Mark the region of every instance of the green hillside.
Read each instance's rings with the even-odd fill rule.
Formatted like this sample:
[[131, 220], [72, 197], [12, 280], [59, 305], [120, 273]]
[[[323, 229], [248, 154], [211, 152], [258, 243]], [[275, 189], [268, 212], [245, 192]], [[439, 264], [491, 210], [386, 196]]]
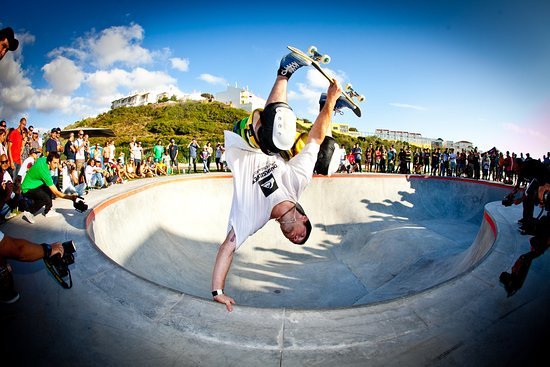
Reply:
[[[156, 141], [160, 138], [164, 144], [168, 144], [170, 138], [174, 138], [179, 146], [186, 146], [193, 138], [197, 139], [201, 146], [210, 141], [214, 147], [217, 142], [223, 142], [223, 131], [232, 129], [235, 122], [240, 120], [248, 115], [247, 111], [234, 108], [219, 102], [180, 102], [176, 103], [162, 103], [136, 107], [123, 107], [108, 111], [93, 118], [84, 119], [68, 126], [67, 129], [80, 127], [111, 128], [115, 134], [115, 143], [118, 151], [127, 151], [132, 135], [142, 142], [146, 152], [155, 145]], [[335, 138], [340, 145], [344, 144], [349, 149], [357, 140], [347, 135], [335, 134]], [[365, 149], [367, 144], [372, 143], [376, 145], [383, 144], [389, 147], [390, 143], [373, 137], [362, 139], [361, 146]], [[306, 131], [312, 123], [305, 119], [304, 124], [298, 124], [298, 131]], [[90, 142], [103, 144], [106, 138], [92, 138]], [[183, 156], [187, 155], [186, 150], [182, 149]]]
[[[115, 144], [119, 146], [127, 144], [133, 136], [142, 141], [144, 146], [153, 146], [158, 138], [162, 139], [165, 145], [170, 138], [175, 138], [178, 144], [186, 144], [195, 138], [201, 142], [212, 142], [223, 141], [223, 131], [231, 128], [235, 122], [247, 116], [247, 112], [241, 109], [235, 109], [218, 102], [205, 103], [199, 102], [165, 103], [134, 107], [123, 107], [108, 111], [93, 118], [89, 118], [76, 122], [66, 128], [91, 127], [111, 128], [116, 133]], [[90, 139], [94, 141], [102, 142], [106, 139]]]

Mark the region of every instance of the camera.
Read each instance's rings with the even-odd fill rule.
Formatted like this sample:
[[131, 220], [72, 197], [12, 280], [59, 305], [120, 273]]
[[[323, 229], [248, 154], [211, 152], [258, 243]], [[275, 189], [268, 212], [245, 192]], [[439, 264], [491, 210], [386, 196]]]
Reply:
[[502, 201], [502, 205], [506, 207], [508, 207], [512, 205], [514, 201], [513, 197], [509, 196], [506, 196]]
[[[62, 243], [64, 252], [63, 257], [59, 254], [49, 257], [44, 257], [44, 262], [49, 271], [51, 272], [54, 277], [64, 288], [68, 289], [72, 287], [72, 280], [70, 272], [68, 266], [74, 264], [74, 254], [76, 251], [75, 243], [71, 240]], [[69, 285], [62, 279], [67, 276], [69, 276]]]
[[87, 210], [88, 209], [88, 205], [84, 202], [84, 199], [80, 196], [78, 196], [77, 199], [74, 200], [73, 205], [76, 211], [81, 212], [81, 213]]
[[64, 254], [62, 257], [58, 254], [54, 256], [49, 258], [49, 260], [53, 266], [57, 269], [60, 276], [63, 277], [67, 276], [69, 272], [68, 267], [69, 265], [74, 264], [74, 255], [73, 255], [76, 250], [76, 248], [73, 241], [72, 240], [61, 243], [64, 250]]

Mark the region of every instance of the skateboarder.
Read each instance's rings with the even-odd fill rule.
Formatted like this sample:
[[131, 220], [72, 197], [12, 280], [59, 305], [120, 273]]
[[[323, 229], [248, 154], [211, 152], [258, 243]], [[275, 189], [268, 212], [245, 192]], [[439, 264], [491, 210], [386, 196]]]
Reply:
[[[232, 132], [225, 131], [226, 160], [234, 176], [233, 181], [234, 190], [226, 238], [219, 248], [212, 275], [212, 293], [214, 300], [225, 305], [228, 311], [232, 311], [235, 301], [223, 292], [227, 275], [232, 262], [233, 255], [246, 239], [260, 229], [271, 219], [275, 219], [279, 224], [283, 235], [295, 244], [301, 245], [305, 243], [310, 235], [312, 226], [303, 208], [298, 203], [298, 199], [311, 180], [315, 166], [327, 166], [331, 160], [331, 153], [335, 148], [325, 137], [330, 125], [331, 115], [343, 91], [335, 79], [328, 88], [324, 104], [307, 137], [296, 138], [296, 116], [287, 103], [287, 92], [288, 80], [296, 70], [311, 63], [297, 54], [291, 53], [282, 58], [275, 83], [263, 110], [256, 110], [248, 117], [238, 122]], [[288, 162], [281, 157], [282, 152], [287, 154]], [[302, 145], [305, 139], [305, 145], [296, 150], [296, 145]]]

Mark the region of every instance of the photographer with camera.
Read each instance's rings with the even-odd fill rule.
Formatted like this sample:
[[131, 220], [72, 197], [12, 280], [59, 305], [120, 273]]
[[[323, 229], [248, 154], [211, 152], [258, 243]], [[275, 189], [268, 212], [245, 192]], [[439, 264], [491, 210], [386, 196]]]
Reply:
[[8, 304], [16, 302], [19, 298], [19, 294], [15, 291], [13, 277], [11, 273], [11, 268], [5, 261], [7, 258], [25, 262], [32, 262], [44, 258], [51, 258], [58, 254], [60, 259], [64, 256], [64, 246], [59, 241], [50, 245], [46, 244], [39, 245], [24, 239], [20, 239], [5, 235], [0, 230], [0, 302]]
[[[533, 234], [535, 230], [536, 221], [533, 217], [534, 209], [537, 203], [543, 203], [537, 199], [539, 187], [550, 184], [550, 169], [538, 160], [530, 159], [524, 161], [520, 158], [516, 158], [514, 166], [514, 171], [518, 176], [518, 180], [512, 192], [506, 196], [502, 203], [507, 207], [513, 204], [517, 205], [523, 202], [523, 216], [519, 221], [522, 234]], [[520, 189], [520, 185], [524, 182], [528, 184], [522, 195], [518, 196]]]
[[59, 167], [60, 155], [56, 152], [50, 152], [47, 157], [41, 157], [37, 159], [35, 163], [28, 171], [22, 184], [21, 189], [23, 196], [33, 201], [23, 213], [23, 217], [30, 223], [35, 223], [34, 214], [44, 206], [44, 217], [50, 217], [57, 215], [52, 208], [52, 195], [64, 199], [71, 200], [76, 203], [77, 194], [65, 194], [59, 191], [53, 182], [50, 171], [55, 170]]
[[[533, 236], [530, 240], [531, 247], [529, 252], [522, 254], [515, 262], [510, 272], [502, 272], [499, 279], [504, 286], [508, 296], [515, 294], [522, 286], [527, 276], [530, 267], [533, 260], [543, 254], [550, 246], [550, 218], [548, 214], [550, 210], [550, 182], [538, 187], [538, 192], [535, 193], [536, 199], [541, 207], [548, 213], [541, 217], [532, 232]], [[535, 191], [529, 188], [525, 191]]]

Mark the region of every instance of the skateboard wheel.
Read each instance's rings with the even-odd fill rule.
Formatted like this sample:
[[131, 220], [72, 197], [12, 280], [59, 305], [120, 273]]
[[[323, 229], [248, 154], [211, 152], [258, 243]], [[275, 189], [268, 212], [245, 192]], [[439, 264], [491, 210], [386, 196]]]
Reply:
[[330, 63], [331, 59], [330, 56], [325, 54], [325, 55], [322, 56], [321, 61], [323, 64], [327, 64]]
[[345, 90], [348, 91], [352, 91], [353, 89], [351, 84], [349, 83], [348, 82], [345, 86]]
[[359, 102], [363, 102], [365, 100], [365, 96], [363, 95], [359, 95], [358, 98]]
[[312, 47], [311, 45], [308, 49], [308, 53], [311, 55], [315, 55], [317, 53], [317, 49], [316, 47], [312, 45]]

